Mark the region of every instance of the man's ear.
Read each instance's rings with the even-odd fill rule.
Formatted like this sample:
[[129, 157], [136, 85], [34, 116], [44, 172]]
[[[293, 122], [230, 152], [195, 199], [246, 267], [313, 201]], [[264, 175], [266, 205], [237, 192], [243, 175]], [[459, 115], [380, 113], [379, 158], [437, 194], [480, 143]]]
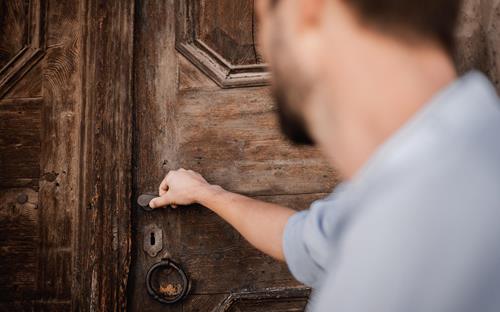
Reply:
[[325, 1], [332, 1], [330, 0], [297, 0], [298, 2], [299, 15], [301, 20], [301, 28], [306, 29], [310, 27], [314, 27], [319, 24], [326, 4]]

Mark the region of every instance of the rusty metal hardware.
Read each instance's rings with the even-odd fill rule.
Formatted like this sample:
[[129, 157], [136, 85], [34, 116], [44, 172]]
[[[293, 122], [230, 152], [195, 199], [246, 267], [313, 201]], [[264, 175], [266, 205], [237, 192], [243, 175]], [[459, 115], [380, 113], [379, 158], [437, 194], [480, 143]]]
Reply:
[[144, 210], [146, 211], [150, 211], [155, 210], [149, 206], [150, 201], [159, 196], [152, 193], [148, 193], [146, 194], [140, 195], [137, 200], [137, 204]]
[[145, 226], [143, 231], [144, 235], [143, 242], [143, 248], [146, 253], [151, 257], [156, 257], [163, 248], [163, 231], [158, 225], [154, 224], [150, 224]]
[[152, 266], [147, 273], [146, 278], [146, 285], [148, 294], [154, 299], [164, 304], [174, 304], [184, 299], [188, 294], [190, 287], [189, 279], [183, 269], [178, 264], [167, 258], [165, 258]]
[[24, 193], [22, 193], [17, 196], [17, 202], [20, 204], [25, 204], [28, 200], [28, 195]]

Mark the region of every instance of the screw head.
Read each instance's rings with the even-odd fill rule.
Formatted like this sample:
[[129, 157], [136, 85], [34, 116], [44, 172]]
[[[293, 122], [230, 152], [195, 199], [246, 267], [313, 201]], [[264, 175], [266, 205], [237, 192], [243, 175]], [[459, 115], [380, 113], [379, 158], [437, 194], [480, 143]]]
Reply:
[[17, 202], [20, 204], [25, 204], [28, 200], [28, 195], [24, 193], [22, 193], [17, 196]]

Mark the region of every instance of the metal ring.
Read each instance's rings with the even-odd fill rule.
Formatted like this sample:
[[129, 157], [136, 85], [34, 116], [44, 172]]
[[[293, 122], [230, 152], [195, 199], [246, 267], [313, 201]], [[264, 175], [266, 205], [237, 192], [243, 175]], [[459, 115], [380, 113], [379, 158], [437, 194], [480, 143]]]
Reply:
[[[188, 293], [189, 289], [189, 281], [187, 276], [180, 266], [175, 263], [169, 259], [162, 259], [162, 261], [155, 264], [151, 267], [147, 273], [146, 278], [146, 282], [147, 290], [148, 294], [156, 300], [164, 304], [173, 304], [178, 302], [184, 299]], [[155, 290], [152, 285], [152, 276], [154, 275], [155, 271], [163, 267], [169, 267], [174, 269], [178, 273], [181, 278], [182, 282], [182, 291], [177, 295], [171, 299], [166, 298]]]

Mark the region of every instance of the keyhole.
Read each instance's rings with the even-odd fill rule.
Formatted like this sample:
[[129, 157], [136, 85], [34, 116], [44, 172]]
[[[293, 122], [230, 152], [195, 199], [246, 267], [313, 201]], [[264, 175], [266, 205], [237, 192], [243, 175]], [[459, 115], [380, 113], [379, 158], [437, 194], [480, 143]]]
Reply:
[[156, 257], [159, 251], [163, 250], [163, 233], [162, 229], [157, 226], [153, 224], [146, 227], [143, 231], [143, 248], [146, 253], [151, 257]]
[[155, 240], [156, 242], [155, 238], [155, 234], [153, 231], [150, 235], [150, 242], [151, 246], [154, 246], [155, 244]]

